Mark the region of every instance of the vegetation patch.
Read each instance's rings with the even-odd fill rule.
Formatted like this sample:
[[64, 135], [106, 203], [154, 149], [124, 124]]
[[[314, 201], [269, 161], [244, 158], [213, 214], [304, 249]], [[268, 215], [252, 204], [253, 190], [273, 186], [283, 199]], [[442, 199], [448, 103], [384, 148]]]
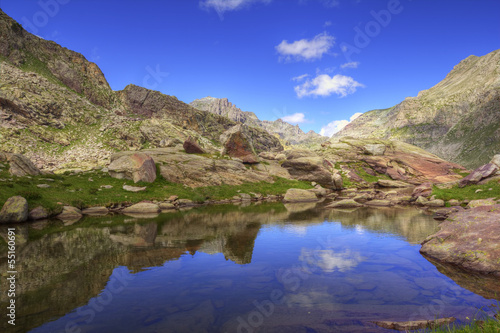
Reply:
[[[106, 173], [96, 170], [75, 174], [68, 172], [61, 175], [46, 175], [31, 177], [14, 177], [9, 174], [7, 168], [0, 172], [0, 204], [4, 203], [9, 197], [20, 195], [26, 198], [30, 209], [40, 206], [45, 207], [51, 213], [55, 214], [61, 211], [64, 205], [70, 205], [81, 209], [93, 206], [103, 206], [108, 207], [121, 203], [135, 203], [145, 200], [151, 200], [164, 201], [174, 194], [180, 198], [202, 203], [208, 200], [218, 200], [229, 199], [242, 193], [259, 193], [263, 195], [273, 195], [284, 194], [289, 188], [312, 189], [310, 182], [292, 180], [276, 177], [274, 183], [265, 182], [247, 183], [240, 185], [229, 185], [211, 186], [195, 188], [191, 188], [181, 184], [168, 182], [161, 175], [152, 183], [139, 182], [135, 184], [130, 180], [112, 178]], [[123, 190], [123, 185], [138, 186], [147, 187], [146, 191], [134, 193]], [[37, 188], [35, 184], [48, 184], [49, 188]], [[55, 181], [47, 181], [48, 177]], [[107, 189], [105, 185], [113, 186]]]
[[500, 183], [496, 181], [491, 181], [486, 184], [482, 185], [472, 185], [461, 188], [455, 186], [450, 189], [440, 189], [435, 186], [434, 185], [432, 194], [436, 196], [436, 198], [440, 199], [447, 200], [455, 199], [460, 201], [465, 200], [472, 200], [494, 198], [500, 199]]

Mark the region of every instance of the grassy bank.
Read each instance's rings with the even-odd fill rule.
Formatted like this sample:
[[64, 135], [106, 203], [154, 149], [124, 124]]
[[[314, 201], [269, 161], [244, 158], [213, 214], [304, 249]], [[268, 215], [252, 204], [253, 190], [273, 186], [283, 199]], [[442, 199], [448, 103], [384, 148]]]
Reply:
[[436, 328], [429, 332], [436, 333], [496, 333], [500, 332], [500, 320], [490, 317], [486, 318], [488, 319], [474, 321], [470, 324], [462, 326], [452, 325], [446, 327]]
[[500, 183], [497, 181], [492, 181], [488, 183], [483, 185], [471, 185], [461, 188], [455, 186], [450, 189], [440, 189], [434, 185], [432, 194], [436, 196], [436, 198], [446, 200], [455, 199], [460, 201], [467, 200], [472, 200], [494, 198], [500, 199]]
[[[292, 180], [276, 177], [274, 183], [265, 182], [249, 183], [238, 185], [225, 185], [194, 188], [187, 187], [182, 184], [170, 183], [159, 175], [154, 183], [144, 183], [140, 182], [135, 184], [130, 180], [112, 178], [108, 174], [98, 170], [78, 173], [78, 174], [47, 175], [31, 177], [13, 177], [8, 172], [7, 166], [0, 173], [0, 206], [11, 196], [20, 195], [27, 199], [30, 209], [40, 206], [47, 208], [51, 213], [57, 213], [61, 210], [63, 205], [70, 205], [79, 208], [84, 208], [94, 206], [104, 206], [108, 207], [120, 203], [135, 203], [145, 200], [154, 200], [163, 201], [175, 194], [182, 199], [189, 199], [199, 203], [211, 200], [219, 200], [228, 199], [241, 193], [258, 193], [264, 195], [272, 195], [283, 194], [290, 188], [297, 188], [308, 189], [313, 187], [307, 182]], [[138, 186], [144, 186], [148, 188], [144, 191], [135, 193], [123, 190], [123, 185]], [[47, 184], [49, 188], [38, 188], [38, 184]], [[113, 186], [107, 189], [103, 186]]]

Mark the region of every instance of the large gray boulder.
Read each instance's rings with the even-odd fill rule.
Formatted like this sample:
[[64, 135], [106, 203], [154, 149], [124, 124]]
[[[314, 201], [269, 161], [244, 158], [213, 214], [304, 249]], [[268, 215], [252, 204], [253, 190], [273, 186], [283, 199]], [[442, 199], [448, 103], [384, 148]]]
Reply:
[[25, 222], [28, 218], [28, 204], [26, 199], [20, 196], [15, 196], [9, 198], [4, 204], [0, 212], [0, 223]]
[[384, 155], [384, 154], [386, 150], [386, 146], [383, 144], [368, 144], [364, 146], [363, 147], [364, 153], [370, 155], [379, 156]]
[[156, 178], [156, 166], [152, 158], [146, 154], [138, 152], [133, 154], [120, 156], [114, 160], [112, 155], [112, 163], [108, 166], [108, 170], [111, 177], [122, 179], [131, 179], [136, 183], [140, 181], [152, 183]]
[[146, 214], [156, 213], [160, 212], [160, 207], [156, 204], [144, 202], [142, 202], [133, 205], [122, 210], [125, 213]]
[[327, 161], [313, 152], [304, 150], [291, 150], [285, 152], [287, 159], [280, 165], [288, 171], [291, 177], [295, 179], [318, 183], [324, 187], [338, 189], [337, 186], [343, 187], [338, 178], [332, 179], [333, 173], [328, 169], [328, 165]]
[[21, 177], [24, 176], [33, 176], [40, 175], [41, 171], [34, 165], [32, 161], [25, 156], [21, 154], [12, 154], [9, 159], [10, 167], [9, 171], [12, 175]]
[[287, 202], [307, 202], [318, 201], [318, 199], [315, 193], [308, 190], [291, 188], [293, 189], [288, 189], [284, 197], [284, 201]]

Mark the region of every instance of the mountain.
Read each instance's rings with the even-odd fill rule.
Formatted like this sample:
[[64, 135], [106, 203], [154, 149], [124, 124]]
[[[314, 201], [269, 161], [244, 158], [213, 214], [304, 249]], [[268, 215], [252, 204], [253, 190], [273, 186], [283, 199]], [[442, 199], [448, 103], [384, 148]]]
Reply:
[[197, 109], [228, 117], [230, 119], [250, 126], [259, 127], [271, 134], [277, 134], [285, 146], [295, 145], [307, 147], [317, 146], [328, 139], [316, 133], [312, 130], [306, 133], [303, 132], [298, 125], [294, 126], [280, 119], [274, 121], [260, 120], [253, 112], [243, 111], [224, 98], [205, 97], [191, 102], [190, 105]]
[[344, 136], [360, 138], [374, 137], [384, 139], [395, 139], [416, 145], [447, 160], [472, 168], [488, 163], [494, 155], [500, 153], [500, 49], [480, 57], [470, 56], [456, 65], [446, 78], [432, 88], [422, 91], [415, 97], [409, 97], [399, 104], [391, 108], [366, 112], [333, 136], [330, 141], [335, 141]]
[[[143, 148], [152, 148], [178, 144], [192, 136], [209, 152], [219, 151], [221, 147], [220, 135], [238, 123], [226, 117], [209, 112], [198, 110], [172, 96], [129, 84], [123, 91], [113, 91], [98, 66], [86, 60], [83, 55], [60, 46], [54, 42], [42, 39], [26, 31], [0, 9], [0, 151], [26, 154], [40, 167], [51, 169], [62, 168], [82, 168], [106, 164], [111, 154], [120, 150], [137, 150]], [[256, 151], [278, 151], [283, 149], [278, 139], [261, 128], [244, 125]]]

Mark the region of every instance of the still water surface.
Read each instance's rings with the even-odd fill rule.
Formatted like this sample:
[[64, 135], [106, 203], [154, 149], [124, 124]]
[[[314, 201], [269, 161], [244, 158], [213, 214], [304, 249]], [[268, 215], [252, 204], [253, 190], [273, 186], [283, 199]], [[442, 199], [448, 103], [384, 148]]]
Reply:
[[[298, 332], [384, 332], [371, 322], [378, 320], [404, 321], [453, 316], [461, 320], [475, 315], [479, 308], [490, 312], [498, 283], [473, 276], [430, 262], [419, 254], [420, 242], [437, 229], [438, 223], [417, 209], [360, 209], [352, 211], [330, 210], [311, 204], [263, 204], [247, 206], [217, 206], [163, 214], [149, 219], [125, 216], [87, 218], [66, 227], [62, 222], [46, 222], [20, 227], [18, 299], [17, 327], [7, 327], [9, 332]], [[2, 309], [6, 304], [2, 294]]]

